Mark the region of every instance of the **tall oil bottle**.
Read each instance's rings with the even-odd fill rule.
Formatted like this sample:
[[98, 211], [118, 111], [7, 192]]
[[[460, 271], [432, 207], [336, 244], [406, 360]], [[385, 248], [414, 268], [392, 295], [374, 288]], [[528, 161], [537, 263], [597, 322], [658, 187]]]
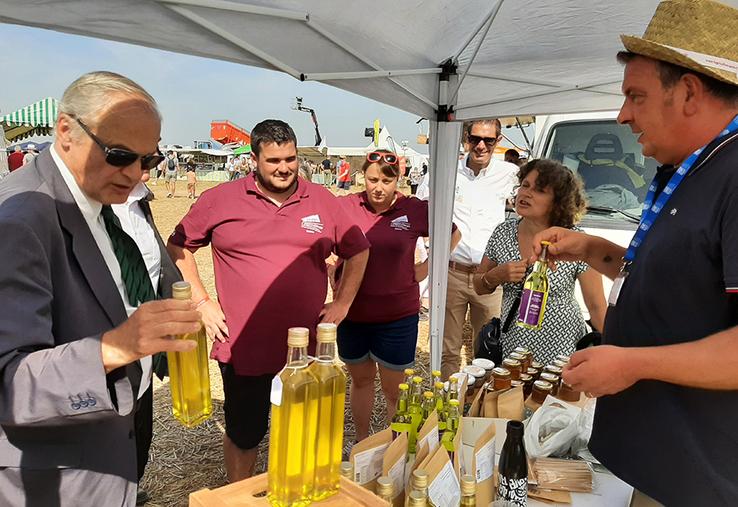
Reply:
[[[196, 341], [197, 345], [195, 349], [185, 352], [167, 352], [167, 358], [169, 367], [170, 383], [170, 388], [172, 399], [172, 411], [175, 418], [188, 428], [196, 426], [209, 418], [212, 413], [212, 401], [211, 396], [208, 363], [207, 340], [205, 328], [201, 326], [200, 330], [194, 333], [179, 335], [174, 338]], [[173, 299], [191, 300], [191, 285], [187, 282], [182, 281], [172, 284]]]
[[317, 326], [317, 340], [316, 359], [311, 365], [309, 369], [317, 379], [319, 384], [317, 443], [315, 458], [315, 480], [313, 500], [318, 501], [336, 493], [339, 487], [340, 469], [342, 457], [346, 382], [346, 377], [341, 367], [337, 364], [336, 341], [337, 325], [323, 322]]
[[315, 453], [316, 449], [319, 387], [318, 381], [309, 369], [309, 361], [307, 352], [309, 333], [308, 328], [290, 328], [288, 332], [288, 348], [287, 363], [280, 373], [275, 376], [272, 382], [271, 399], [271, 416], [268, 469], [268, 489], [267, 498], [274, 507], [303, 507], [310, 503], [313, 490], [315, 474]]

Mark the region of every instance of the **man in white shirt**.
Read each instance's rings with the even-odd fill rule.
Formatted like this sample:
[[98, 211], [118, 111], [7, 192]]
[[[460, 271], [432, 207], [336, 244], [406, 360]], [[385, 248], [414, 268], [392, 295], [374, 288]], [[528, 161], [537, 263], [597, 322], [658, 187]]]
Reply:
[[162, 159], [158, 149], [161, 121], [154, 99], [137, 84], [118, 74], [97, 71], [80, 77], [62, 94], [53, 143], [22, 170], [7, 176], [0, 191], [0, 275], [0, 413], [0, 488], [5, 505], [134, 505], [136, 500], [137, 464], [133, 415], [141, 384], [150, 379], [150, 368], [139, 361], [160, 351], [191, 351], [197, 344], [188, 340], [171, 340], [168, 336], [193, 332], [200, 328], [200, 315], [193, 303], [173, 300], [151, 301], [156, 297], [139, 250], [121, 230], [112, 228], [116, 221], [110, 205], [124, 203], [141, 179], [142, 171], [155, 166]]
[[481, 327], [491, 318], [500, 314], [502, 291], [501, 287], [492, 294], [478, 296], [472, 286], [472, 278], [480, 263], [488, 241], [494, 230], [505, 219], [505, 205], [517, 182], [518, 166], [494, 159], [492, 155], [501, 133], [501, 125], [498, 119], [473, 121], [465, 126], [464, 139], [468, 155], [459, 161], [454, 204], [453, 221], [459, 229], [462, 239], [451, 254], [449, 266], [441, 372], [444, 378], [459, 371], [464, 323], [469, 310], [474, 341]]

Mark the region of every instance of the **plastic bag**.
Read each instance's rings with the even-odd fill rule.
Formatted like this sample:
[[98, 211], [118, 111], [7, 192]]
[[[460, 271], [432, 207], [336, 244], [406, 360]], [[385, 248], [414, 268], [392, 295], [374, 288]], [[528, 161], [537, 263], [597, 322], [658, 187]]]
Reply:
[[524, 439], [526, 450], [531, 457], [564, 456], [568, 454], [575, 440], [579, 434], [579, 420], [581, 409], [549, 396], [542, 405], [527, 422]]
[[570, 452], [572, 456], [580, 455], [583, 451], [585, 455], [589, 455], [587, 447], [592, 431], [594, 415], [596, 403], [596, 399], [592, 398], [589, 399], [581, 410], [577, 422], [577, 435], [572, 442]]

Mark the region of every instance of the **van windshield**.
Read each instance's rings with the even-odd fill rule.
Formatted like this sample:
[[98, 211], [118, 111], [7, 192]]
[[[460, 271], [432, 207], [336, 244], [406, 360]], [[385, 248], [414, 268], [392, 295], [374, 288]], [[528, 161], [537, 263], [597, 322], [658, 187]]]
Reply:
[[627, 125], [620, 125], [614, 119], [597, 121], [582, 121], [563, 123], [554, 126], [544, 149], [543, 156], [561, 162], [582, 177], [588, 197], [590, 207], [594, 210], [615, 210], [624, 211], [632, 215], [640, 216], [642, 205], [651, 181], [655, 174], [658, 163], [652, 158], [643, 156], [636, 137]]

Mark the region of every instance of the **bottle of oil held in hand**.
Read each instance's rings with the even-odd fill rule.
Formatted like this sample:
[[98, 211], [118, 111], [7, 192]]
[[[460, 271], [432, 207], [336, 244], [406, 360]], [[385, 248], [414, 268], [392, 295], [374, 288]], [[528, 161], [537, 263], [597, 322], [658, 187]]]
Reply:
[[271, 421], [269, 443], [268, 474], [268, 499], [274, 507], [303, 507], [310, 503], [314, 484], [319, 390], [318, 381], [309, 370], [309, 362], [307, 352], [309, 333], [308, 328], [290, 328], [288, 332], [288, 353], [286, 366], [273, 378], [271, 394]]
[[340, 469], [342, 456], [346, 383], [346, 377], [342, 369], [337, 363], [336, 341], [337, 325], [329, 323], [322, 323], [317, 326], [317, 340], [316, 359], [308, 368], [318, 380], [319, 386], [318, 417], [314, 492], [312, 496], [313, 500], [318, 501], [336, 493], [339, 487]]
[[527, 507], [528, 479], [527, 459], [523, 439], [524, 427], [522, 422], [510, 420], [507, 424], [507, 434], [500, 457], [498, 470], [499, 474], [499, 482], [496, 497], [495, 505], [503, 505], [511, 507]]
[[[167, 357], [170, 375], [170, 387], [172, 399], [172, 409], [174, 417], [185, 426], [189, 428], [196, 426], [209, 418], [212, 413], [212, 405], [208, 365], [207, 339], [205, 329], [202, 325], [200, 330], [194, 333], [179, 335], [174, 338], [192, 340], [197, 343], [197, 348], [187, 352], [168, 352]], [[173, 298], [181, 300], [191, 300], [191, 285], [187, 282], [182, 281], [172, 284]]]
[[540, 257], [535, 263], [532, 271], [525, 280], [522, 293], [517, 321], [517, 325], [530, 329], [540, 329], [543, 320], [549, 289], [546, 258], [549, 242], [541, 241], [542, 251]]

